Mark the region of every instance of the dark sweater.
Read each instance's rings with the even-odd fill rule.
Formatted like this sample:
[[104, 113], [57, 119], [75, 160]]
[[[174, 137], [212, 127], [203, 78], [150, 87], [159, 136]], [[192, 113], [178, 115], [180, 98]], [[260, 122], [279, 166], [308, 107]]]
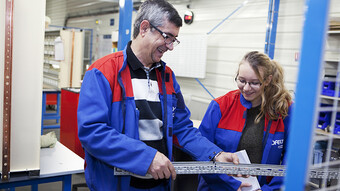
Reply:
[[262, 117], [259, 123], [255, 123], [255, 119], [258, 114], [260, 113], [261, 105], [250, 109], [247, 109], [247, 113], [246, 124], [243, 130], [241, 138], [237, 150], [246, 150], [247, 153], [249, 157], [251, 163], [260, 164], [262, 159], [263, 152], [263, 148], [262, 143], [264, 131], [264, 118]]

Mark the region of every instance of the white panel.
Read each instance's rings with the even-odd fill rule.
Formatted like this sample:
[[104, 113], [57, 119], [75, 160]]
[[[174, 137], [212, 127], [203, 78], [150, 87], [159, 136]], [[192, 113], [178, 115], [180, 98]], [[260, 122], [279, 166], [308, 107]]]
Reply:
[[301, 33], [277, 33], [276, 40], [276, 45], [275, 47], [279, 49], [300, 49], [301, 43]]
[[328, 34], [328, 40], [326, 41], [325, 50], [328, 52], [333, 52], [338, 53], [338, 52], [340, 49], [340, 43], [338, 39], [339, 39], [340, 35], [340, 33], [336, 34]]
[[[211, 90], [215, 88], [228, 89], [228, 87], [236, 88], [236, 84], [234, 81], [234, 76], [219, 75], [207, 73], [206, 78], [204, 79], [200, 79], [200, 81], [207, 89]], [[188, 86], [199, 87], [201, 86], [194, 80], [190, 80], [190, 82], [188, 78], [180, 78], [178, 79], [181, 83], [180, 84], [181, 86], [186, 83], [187, 83]], [[182, 90], [183, 94], [184, 92], [189, 93], [184, 90]], [[201, 91], [205, 89], [200, 89], [201, 94], [203, 94]]]
[[84, 45], [84, 33], [83, 31], [81, 32], [75, 32], [75, 37], [74, 44], [75, 42], [74, 51], [73, 61], [72, 80], [72, 87], [80, 87], [81, 85], [81, 80], [83, 67], [83, 63]]
[[291, 96], [292, 94], [294, 100], [295, 95], [296, 83], [285, 83], [285, 85], [288, 90], [289, 92], [290, 90]]
[[298, 68], [299, 55], [300, 49], [282, 49], [276, 48], [275, 52], [274, 59], [282, 65], [282, 67], [290, 66], [294, 66], [294, 67]]
[[260, 50], [260, 48], [253, 49], [247, 48], [249, 49], [244, 48], [224, 47], [214, 47], [212, 46], [208, 48], [208, 58], [209, 62], [208, 63], [212, 62], [217, 61], [225, 61], [238, 63], [242, 58], [245, 54], [251, 50], [257, 50], [262, 51], [262, 46]]
[[197, 100], [191, 100], [191, 102], [189, 106], [188, 107], [190, 111], [196, 111], [191, 113], [191, 119], [202, 120], [207, 109], [209, 105], [209, 103], [204, 102], [203, 104], [201, 100], [195, 101]]
[[249, 50], [260, 47], [264, 47], [265, 33], [248, 34], [244, 33], [245, 34], [222, 34], [218, 35], [214, 34], [208, 36], [208, 46], [221, 47], [230, 47], [245, 48]]
[[328, 19], [332, 19], [332, 17], [335, 17], [340, 18], [340, 1], [338, 0], [333, 0], [329, 2], [331, 3], [330, 6], [330, 18]]
[[234, 76], [219, 75], [215, 74], [207, 73], [206, 78], [201, 80], [201, 82], [208, 86], [214, 87], [217, 88], [224, 88], [233, 87], [235, 83], [234, 80]]
[[58, 87], [61, 88], [70, 87], [70, 67], [71, 59], [72, 41], [72, 31], [66, 30], [61, 30], [60, 33], [61, 38], [63, 43], [64, 51], [64, 60], [60, 62], [59, 80]]
[[305, 1], [301, 0], [287, 0], [283, 1], [280, 1], [279, 12], [279, 19], [280, 17], [293, 16], [300, 16], [304, 17]]
[[[195, 11], [194, 12], [198, 11], [203, 14], [207, 12], [214, 12], [220, 10], [224, 10], [225, 15], [227, 16], [242, 4], [246, 1], [244, 0], [221, 0], [213, 1], [199, 0], [195, 0], [190, 3], [190, 9]], [[248, 1], [248, 3], [239, 11], [243, 13], [242, 11], [246, 12], [250, 15], [252, 16], [257, 15], [260, 13], [258, 11], [256, 14], [256, 10], [263, 10], [268, 8], [268, 1], [266, 0], [258, 0], [254, 1]], [[186, 6], [185, 8], [176, 6], [174, 7], [178, 8], [178, 9], [180, 13], [181, 9], [186, 9]], [[237, 14], [239, 13], [234, 13]]]
[[[64, 48], [64, 54], [65, 58], [64, 60], [60, 62], [59, 83], [59, 85], [58, 83], [59, 88], [72, 87], [80, 87], [80, 84], [82, 71], [84, 40], [84, 32], [74, 31], [74, 38], [73, 35], [73, 31], [71, 30], [61, 30], [60, 34], [63, 42]], [[72, 83], [71, 80], [71, 65], [73, 65], [72, 68]], [[73, 58], [72, 55], [72, 47], [73, 49]]]
[[[246, 1], [244, 0], [218, 0], [214, 1], [200, 0], [195, 0], [190, 3], [190, 8], [195, 10], [198, 9], [203, 9], [212, 10], [222, 8], [227, 8], [231, 6], [235, 9], [240, 5]], [[266, 3], [268, 1], [266, 0], [259, 0], [253, 1], [255, 0], [249, 0], [247, 5], [262, 3]]]
[[277, 31], [280, 33], [290, 33], [295, 32], [293, 33], [298, 33], [300, 34], [303, 28], [304, 17], [301, 15], [295, 15], [293, 16], [284, 16], [280, 17], [280, 15], [278, 19]]
[[[261, 34], [265, 33], [267, 19], [263, 17], [264, 18], [259, 18], [237, 19], [230, 19], [225, 22], [219, 26], [216, 30], [213, 31], [210, 35], [220, 34], [233, 33], [247, 33], [245, 34], [254, 33], [261, 33]], [[181, 28], [179, 36], [180, 36], [186, 33], [190, 34], [195, 33], [195, 34], [200, 33], [207, 33], [211, 31], [219, 22], [219, 21], [214, 22], [210, 21], [204, 21], [198, 22], [194, 21], [191, 25], [185, 25]]]
[[[245, 48], [239, 47], [241, 48], [225, 47], [209, 47], [208, 50], [208, 63], [212, 62], [217, 61], [215, 60], [222, 61], [226, 61], [238, 63], [247, 52], [254, 50], [262, 51], [262, 48]], [[214, 67], [214, 65], [210, 66], [213, 67]], [[206, 67], [210, 67], [209, 65]]]
[[[40, 143], [41, 121], [42, 97], [43, 54], [44, 42], [45, 8], [45, 0], [35, 0], [34, 2], [22, 0], [14, 1], [13, 40], [12, 92], [11, 133], [11, 172], [35, 170], [39, 170], [40, 162]], [[1, 94], [3, 94], [3, 83], [0, 84], [1, 90]], [[1, 1], [1, 7], [5, 7], [5, 1]]]
[[297, 67], [284, 67], [285, 80], [288, 83], [289, 82], [293, 83], [296, 82], [297, 77], [298, 69]]
[[[215, 24], [217, 24], [225, 18], [231, 15], [230, 19], [252, 18], [260, 18], [267, 17], [268, 11], [268, 3], [249, 3], [247, 4], [236, 12], [233, 12], [240, 6], [241, 2], [240, 4], [227, 5], [219, 6], [221, 5], [211, 4], [215, 6], [212, 8], [202, 7], [195, 9], [191, 9], [194, 13], [194, 22], [211, 21]], [[183, 10], [178, 9], [178, 12], [182, 15], [184, 15], [185, 10], [188, 10], [184, 8]]]
[[207, 67], [207, 73], [213, 73], [221, 75], [235, 76], [238, 68], [239, 62], [218, 61], [215, 61], [211, 60], [207, 62], [207, 66], [208, 65], [212, 67]]
[[163, 60], [170, 66], [177, 76], [197, 78], [204, 78], [205, 76], [206, 63], [207, 47], [207, 35], [203, 34], [204, 35], [181, 35], [181, 43], [171, 51], [166, 52], [163, 56], [162, 60]]

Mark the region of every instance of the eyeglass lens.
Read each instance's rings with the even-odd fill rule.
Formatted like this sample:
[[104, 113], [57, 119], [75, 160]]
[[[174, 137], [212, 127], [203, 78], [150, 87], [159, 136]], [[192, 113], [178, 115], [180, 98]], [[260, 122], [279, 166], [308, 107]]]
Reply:
[[259, 82], [249, 82], [245, 80], [237, 78], [236, 80], [237, 84], [239, 87], [243, 87], [248, 83], [250, 87], [254, 88], [258, 88], [263, 84]]
[[174, 48], [176, 46], [181, 42], [179, 41], [174, 37], [168, 35], [155, 26], [149, 22], [151, 27], [155, 28], [163, 37], [164, 38], [164, 42], [169, 45], [171, 45], [172, 44]]
[[170, 45], [172, 42], [173, 46], [175, 46], [179, 44], [179, 43], [177, 39], [173, 37], [171, 37], [167, 35], [166, 36], [165, 38], [164, 36], [164, 41], [165, 43]]

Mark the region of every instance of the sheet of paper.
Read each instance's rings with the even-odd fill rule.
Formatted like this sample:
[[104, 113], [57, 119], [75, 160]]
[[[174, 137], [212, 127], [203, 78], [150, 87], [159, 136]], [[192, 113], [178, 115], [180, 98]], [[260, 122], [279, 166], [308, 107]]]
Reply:
[[[247, 178], [240, 177], [236, 177], [234, 178], [242, 182], [246, 182], [251, 184], [253, 186], [248, 187], [244, 187], [243, 186], [242, 191], [252, 191], [256, 190], [261, 189], [261, 188], [258, 181], [256, 177], [252, 176], [251, 176]], [[245, 150], [242, 150], [235, 153], [238, 156], [240, 164], [251, 164], [248, 156]]]

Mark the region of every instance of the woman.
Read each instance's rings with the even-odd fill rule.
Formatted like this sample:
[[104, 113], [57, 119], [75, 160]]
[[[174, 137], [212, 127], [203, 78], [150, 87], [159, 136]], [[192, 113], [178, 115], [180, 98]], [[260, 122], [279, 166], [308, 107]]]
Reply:
[[[290, 94], [284, 85], [283, 69], [278, 63], [272, 60], [266, 55], [257, 51], [253, 51], [246, 54], [240, 63], [235, 80], [239, 89], [230, 92], [212, 101], [209, 106], [199, 128], [203, 136], [205, 136], [211, 141], [227, 152], [234, 152], [242, 150], [246, 150], [251, 163], [274, 164], [284, 164], [285, 159], [284, 155], [286, 148], [288, 131], [290, 107], [292, 99]], [[230, 176], [224, 175], [203, 175], [199, 177], [199, 183], [198, 190], [202, 191], [235, 190], [239, 190], [243, 187], [249, 186], [249, 184], [241, 182]], [[271, 177], [259, 176], [258, 180], [261, 186], [261, 190], [274, 190], [281, 188], [283, 177]]]

